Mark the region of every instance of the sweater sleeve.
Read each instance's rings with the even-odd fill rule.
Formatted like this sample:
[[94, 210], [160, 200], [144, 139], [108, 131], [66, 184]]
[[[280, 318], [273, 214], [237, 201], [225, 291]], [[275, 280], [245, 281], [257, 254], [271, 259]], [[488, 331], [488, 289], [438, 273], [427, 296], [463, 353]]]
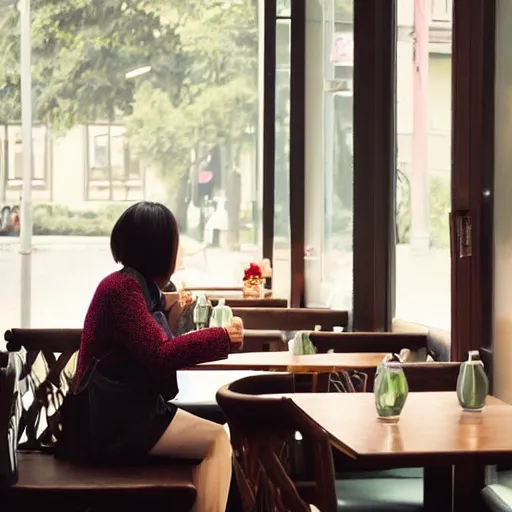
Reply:
[[112, 313], [116, 330], [117, 342], [122, 344], [158, 378], [165, 378], [172, 372], [201, 363], [227, 358], [230, 350], [230, 340], [225, 328], [211, 328], [192, 332], [172, 338], [168, 338], [147, 309], [144, 297], [137, 282], [134, 278], [127, 276], [123, 281], [123, 286], [112, 288], [108, 291], [108, 297], [109, 309]]

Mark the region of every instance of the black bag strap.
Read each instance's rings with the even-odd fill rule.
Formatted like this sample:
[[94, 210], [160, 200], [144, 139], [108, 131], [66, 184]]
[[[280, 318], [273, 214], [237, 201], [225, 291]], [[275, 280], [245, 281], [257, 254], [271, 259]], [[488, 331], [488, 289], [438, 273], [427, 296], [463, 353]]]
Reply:
[[75, 394], [79, 393], [85, 389], [89, 383], [90, 380], [99, 363], [103, 361], [107, 358], [113, 353], [117, 350], [114, 348], [110, 350], [100, 358], [94, 358], [93, 360], [87, 369], [80, 382], [76, 390]]

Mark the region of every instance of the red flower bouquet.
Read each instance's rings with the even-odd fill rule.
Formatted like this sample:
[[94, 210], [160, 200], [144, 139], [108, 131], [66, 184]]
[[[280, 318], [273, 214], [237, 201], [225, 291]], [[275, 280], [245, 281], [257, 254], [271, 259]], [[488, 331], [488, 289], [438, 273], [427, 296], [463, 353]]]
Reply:
[[263, 276], [262, 275], [262, 270], [260, 265], [256, 263], [250, 263], [249, 267], [245, 269], [244, 274], [244, 281], [253, 280], [261, 280]]
[[244, 273], [243, 284], [243, 294], [244, 298], [249, 299], [258, 299], [262, 297], [263, 293], [263, 285], [264, 281], [263, 276], [262, 269], [260, 265], [256, 263], [250, 263], [249, 267], [245, 269]]

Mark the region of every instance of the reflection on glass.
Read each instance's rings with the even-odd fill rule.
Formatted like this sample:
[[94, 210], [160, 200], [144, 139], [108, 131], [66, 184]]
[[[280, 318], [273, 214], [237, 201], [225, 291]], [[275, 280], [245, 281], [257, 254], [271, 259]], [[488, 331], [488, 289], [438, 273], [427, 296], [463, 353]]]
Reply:
[[307, 4], [307, 81], [306, 126], [307, 133], [306, 162], [307, 181], [306, 186], [306, 245], [305, 250], [308, 305], [320, 304], [347, 310], [352, 308], [353, 158], [353, 0], [327, 0], [320, 2], [309, 0]]
[[[110, 255], [108, 238], [113, 223], [130, 203], [142, 199], [161, 201], [173, 210], [179, 221], [185, 268], [178, 277], [191, 286], [241, 286], [244, 266], [260, 258], [261, 192], [257, 163], [261, 149], [257, 144], [258, 122], [258, 22], [260, 5], [252, 0], [185, 2], [181, 0], [151, 3], [151, 7], [114, 0], [110, 2], [57, 2], [50, 10], [45, 2], [33, 2], [33, 54], [34, 118], [49, 129], [47, 183], [34, 193], [34, 243], [37, 249], [33, 256], [33, 326], [80, 326], [93, 290], [101, 278], [115, 268]], [[0, 118], [3, 123], [19, 123], [19, 11], [14, 6], [1, 6], [0, 57]], [[2, 283], [0, 310], [7, 312], [19, 285], [17, 280]], [[19, 189], [0, 182], [0, 202], [19, 202]], [[1, 267], [14, 269], [17, 252], [9, 249]], [[150, 66], [150, 72], [127, 79], [127, 71]], [[46, 158], [35, 148], [35, 175]], [[15, 316], [3, 327], [14, 327], [17, 321]], [[10, 150], [8, 161], [15, 158], [16, 150]], [[16, 166], [8, 171], [16, 177]]]
[[450, 207], [451, 121], [452, 0], [414, 0], [403, 0], [398, 3], [397, 80], [397, 163], [396, 260], [396, 318], [450, 330], [450, 264], [448, 215]]
[[274, 273], [273, 284], [276, 295], [285, 298], [289, 298], [290, 274], [290, 244], [289, 183], [290, 177], [289, 166], [290, 99], [290, 20], [279, 20], [276, 25], [276, 98], [275, 105], [276, 113], [275, 136], [275, 183], [274, 198], [275, 202], [274, 215]]
[[291, 4], [292, 0], [277, 0], [276, 5], [277, 16], [280, 17], [289, 17], [291, 14]]

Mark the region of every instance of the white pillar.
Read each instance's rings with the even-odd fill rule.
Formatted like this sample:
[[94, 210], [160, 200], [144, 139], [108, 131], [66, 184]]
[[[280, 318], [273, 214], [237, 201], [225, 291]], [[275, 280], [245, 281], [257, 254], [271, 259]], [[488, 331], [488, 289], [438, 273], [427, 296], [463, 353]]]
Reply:
[[30, 0], [20, 0], [19, 4], [20, 14], [21, 82], [22, 133], [22, 153], [23, 179], [21, 205], [20, 226], [21, 286], [21, 328], [30, 328], [31, 320], [31, 264], [32, 242], [32, 170], [33, 166], [32, 135], [32, 91], [31, 68], [31, 11]]
[[325, 207], [324, 114], [324, 78], [325, 68], [324, 27], [323, 4], [315, 0], [306, 0], [306, 46], [305, 113], [306, 123], [305, 146], [305, 201], [304, 208], [307, 213], [305, 217], [305, 245], [313, 250], [312, 254], [308, 256], [305, 262], [306, 298], [306, 305], [324, 305], [323, 298], [321, 293], [322, 271], [322, 244], [324, 235]]

